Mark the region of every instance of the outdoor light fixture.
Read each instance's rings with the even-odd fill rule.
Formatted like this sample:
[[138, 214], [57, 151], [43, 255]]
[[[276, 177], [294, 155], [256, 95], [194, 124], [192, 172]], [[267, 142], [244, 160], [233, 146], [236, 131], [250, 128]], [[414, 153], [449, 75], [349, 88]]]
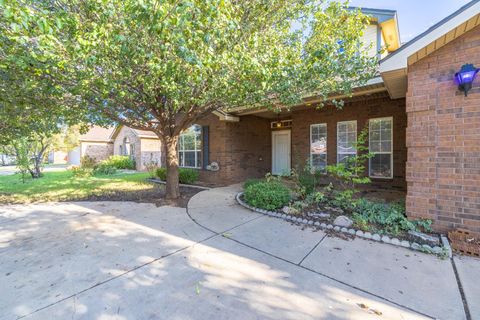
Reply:
[[455, 79], [457, 84], [460, 91], [464, 91], [465, 96], [467, 96], [467, 92], [472, 88], [472, 84], [476, 76], [476, 75], [480, 70], [474, 67], [473, 64], [465, 64], [461, 67], [460, 71], [455, 74]]

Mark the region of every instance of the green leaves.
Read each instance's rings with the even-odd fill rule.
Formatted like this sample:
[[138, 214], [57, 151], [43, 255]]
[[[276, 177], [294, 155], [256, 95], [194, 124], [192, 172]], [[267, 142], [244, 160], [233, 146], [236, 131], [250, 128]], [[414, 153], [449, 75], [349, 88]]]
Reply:
[[349, 94], [354, 87], [366, 82], [375, 71], [375, 60], [360, 52], [361, 38], [367, 18], [357, 12], [346, 10], [340, 3], [332, 2], [321, 6], [306, 0], [261, 0], [239, 1], [209, 0], [156, 1], [150, 0], [74, 0], [59, 4], [55, 2], [36, 2], [21, 6], [19, 0], [3, 0], [1, 5], [0, 24], [6, 31], [1, 35], [0, 66], [19, 74], [11, 103], [24, 91], [28, 78], [40, 84], [37, 88], [55, 87], [55, 99], [60, 99], [66, 110], [80, 106], [91, 119], [103, 117], [166, 134], [177, 134], [196, 119], [215, 109], [231, 110], [235, 108], [292, 106], [300, 102], [305, 95], [315, 94], [326, 99], [332, 92]]

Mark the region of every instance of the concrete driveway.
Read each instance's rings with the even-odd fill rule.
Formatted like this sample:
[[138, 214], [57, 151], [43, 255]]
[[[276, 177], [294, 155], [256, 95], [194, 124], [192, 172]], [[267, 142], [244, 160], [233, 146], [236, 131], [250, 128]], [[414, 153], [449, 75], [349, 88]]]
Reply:
[[460, 280], [464, 277], [465, 308], [451, 261], [361, 239], [348, 241], [326, 236], [322, 231], [304, 230], [297, 226], [243, 209], [234, 203], [235, 186], [200, 192], [190, 201], [188, 209], [155, 206], [151, 204], [108, 202], [84, 202], [0, 207], [0, 319], [240, 319], [466, 319], [466, 308], [474, 319], [480, 319], [479, 284], [480, 260], [461, 258], [455, 260]]

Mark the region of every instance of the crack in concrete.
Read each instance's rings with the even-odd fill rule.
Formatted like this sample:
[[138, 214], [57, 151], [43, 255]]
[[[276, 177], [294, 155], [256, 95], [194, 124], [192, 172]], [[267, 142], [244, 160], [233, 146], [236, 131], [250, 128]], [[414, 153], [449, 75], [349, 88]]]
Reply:
[[[309, 268], [301, 265], [304, 259], [324, 240], [327, 235], [324, 236], [317, 244], [304, 258], [301, 262], [297, 264], [293, 262], [270, 253], [252, 246], [244, 243], [240, 241], [224, 235], [223, 234], [236, 228], [242, 226], [246, 224], [264, 216], [260, 216], [255, 218], [229, 229], [217, 234], [220, 235], [224, 238], [269, 256], [300, 268], [331, 280], [338, 283], [366, 294], [375, 297], [380, 300], [384, 301], [402, 308], [413, 312], [431, 319], [437, 319], [435, 317], [414, 309], [368, 291], [358, 287], [354, 286], [343, 281]], [[187, 202], [186, 212], [189, 218], [195, 223], [201, 227], [211, 232], [216, 232], [201, 224], [192, 217], [189, 212], [188, 204]]]
[[457, 285], [457, 286], [459, 290], [463, 305], [465, 314], [467, 320], [472, 320], [471, 314], [469, 308], [464, 290], [463, 291], [463, 286], [460, 279], [456, 265], [454, 261], [454, 257], [450, 258], [450, 259], [454, 273]]
[[[38, 312], [48, 308], [72, 298], [74, 298], [74, 303], [76, 303], [76, 297], [81, 294], [119, 278], [124, 276], [132, 272], [140, 269], [153, 263], [193, 247], [216, 237], [219, 236], [229, 239], [223, 235], [225, 233], [264, 216], [259, 216], [221, 232], [216, 232], [200, 224], [191, 217], [188, 212], [188, 208], [184, 208], [187, 215], [194, 223], [208, 231], [212, 233], [212, 235], [202, 240], [195, 242], [188, 246], [181, 248], [157, 258], [143, 264], [134, 267], [124, 272], [113, 277], [108, 278], [93, 285], [87, 288], [81, 290], [61, 299], [39, 308], [27, 314], [17, 317], [17, 319], [21, 319], [32, 315]], [[74, 310], [74, 314], [77, 312]]]
[[327, 234], [325, 234], [315, 246], [304, 256], [298, 264], [299, 267], [307, 257], [319, 246], [322, 241], [326, 238]]
[[195, 242], [190, 245], [181, 248], [173, 251], [162, 256], [140, 265], [134, 267], [124, 272], [113, 277], [108, 278], [93, 285], [87, 288], [81, 290], [66, 297], [39, 308], [27, 314], [17, 317], [17, 319], [21, 319], [31, 315], [65, 301], [69, 299], [73, 298], [90, 290], [105, 284], [109, 282], [124, 276], [132, 272], [140, 269], [153, 263], [193, 247], [198, 244], [205, 242], [213, 238], [218, 236], [218, 234], [214, 234], [204, 239]]

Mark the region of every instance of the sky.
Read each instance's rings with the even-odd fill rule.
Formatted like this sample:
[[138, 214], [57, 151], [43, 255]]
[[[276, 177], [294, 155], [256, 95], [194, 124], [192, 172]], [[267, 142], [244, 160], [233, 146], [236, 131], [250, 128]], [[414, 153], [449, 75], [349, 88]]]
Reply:
[[407, 42], [417, 35], [423, 32], [436, 23], [457, 10], [464, 5], [471, 1], [469, 0], [350, 0], [350, 6], [362, 7], [380, 9], [391, 9], [397, 11], [401, 39], [402, 43]]

